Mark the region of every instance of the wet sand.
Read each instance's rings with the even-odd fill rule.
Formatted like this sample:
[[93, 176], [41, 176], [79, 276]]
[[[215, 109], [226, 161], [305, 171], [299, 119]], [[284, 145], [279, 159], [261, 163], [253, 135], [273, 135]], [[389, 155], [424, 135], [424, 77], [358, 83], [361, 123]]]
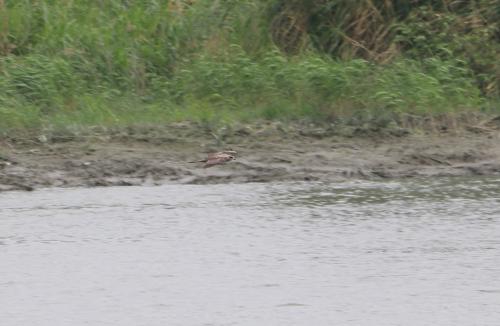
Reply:
[[[353, 131], [341, 133], [328, 128], [312, 126], [295, 127], [274, 123], [253, 126], [227, 127], [214, 131], [209, 131], [190, 123], [180, 123], [159, 129], [145, 127], [103, 132], [96, 131], [78, 135], [61, 134], [48, 137], [43, 135], [34, 140], [24, 139], [0, 140], [0, 191], [17, 190], [30, 190], [47, 187], [82, 187], [126, 185], [156, 185], [170, 183], [186, 183], [190, 184], [262, 182], [304, 180], [336, 181], [351, 178], [371, 179], [451, 176], [500, 175], [500, 132], [496, 129], [464, 129], [452, 131], [409, 131], [397, 129], [386, 132]], [[187, 163], [205, 157], [208, 151], [230, 149], [238, 151], [237, 160], [221, 166], [204, 169], [201, 163]]]

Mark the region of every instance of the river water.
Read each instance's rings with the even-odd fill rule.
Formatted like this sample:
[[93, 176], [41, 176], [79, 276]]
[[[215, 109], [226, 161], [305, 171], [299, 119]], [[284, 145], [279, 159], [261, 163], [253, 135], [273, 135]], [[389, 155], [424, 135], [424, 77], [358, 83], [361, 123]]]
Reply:
[[0, 194], [0, 326], [111, 325], [115, 326], [230, 325], [403, 325], [498, 326], [500, 322], [500, 179], [438, 179], [383, 182], [353, 181], [337, 183], [288, 183], [201, 185], [170, 185], [158, 187], [119, 187], [84, 189], [48, 189], [30, 193], [14, 192]]

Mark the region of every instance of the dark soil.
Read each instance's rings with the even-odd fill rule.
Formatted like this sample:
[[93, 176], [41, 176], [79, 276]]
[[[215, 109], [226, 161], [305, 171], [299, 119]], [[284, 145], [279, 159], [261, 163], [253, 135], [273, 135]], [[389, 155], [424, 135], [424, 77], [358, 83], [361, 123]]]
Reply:
[[[341, 135], [328, 129], [311, 126], [294, 127], [273, 123], [256, 126], [228, 127], [213, 131], [203, 130], [198, 126], [186, 123], [171, 125], [162, 129], [145, 127], [111, 132], [95, 132], [84, 135], [64, 134], [38, 137], [38, 140], [18, 139], [0, 141], [0, 191], [15, 190], [30, 190], [46, 187], [77, 187], [143, 185], [156, 185], [168, 183], [202, 184], [236, 182], [263, 182], [305, 180], [335, 181], [350, 178], [372, 179], [485, 175], [490, 176], [500, 174], [500, 132], [495, 129], [466, 130], [450, 132], [364, 132], [357, 134], [356, 130]], [[187, 162], [205, 158], [208, 151], [230, 149], [238, 151], [237, 160], [227, 164], [206, 169], [201, 164]]]

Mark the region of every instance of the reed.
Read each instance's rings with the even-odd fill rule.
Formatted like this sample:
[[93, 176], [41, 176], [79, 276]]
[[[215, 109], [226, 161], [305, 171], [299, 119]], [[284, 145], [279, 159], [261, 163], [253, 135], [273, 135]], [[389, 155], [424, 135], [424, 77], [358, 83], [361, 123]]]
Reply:
[[0, 133], [8, 134], [15, 130], [38, 130], [99, 125], [127, 125], [139, 123], [162, 123], [185, 120], [206, 121], [248, 121], [258, 119], [337, 121], [360, 115], [369, 119], [406, 113], [426, 115], [492, 109], [499, 102], [499, 4], [493, 0], [459, 1], [420, 1], [316, 0], [312, 1], [252, 0], [213, 1], [203, 0], [96, 1], [76, 0], [0, 0]]

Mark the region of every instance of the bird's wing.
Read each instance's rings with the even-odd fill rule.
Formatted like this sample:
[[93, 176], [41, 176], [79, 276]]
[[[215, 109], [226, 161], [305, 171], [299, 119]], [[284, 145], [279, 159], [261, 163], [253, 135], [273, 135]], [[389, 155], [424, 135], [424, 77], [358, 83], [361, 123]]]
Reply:
[[213, 153], [208, 153], [208, 159], [218, 158], [219, 157], [223, 156], [227, 156], [229, 155], [223, 152], [215, 152]]
[[215, 165], [224, 163], [232, 160], [232, 157], [229, 155], [222, 154], [224, 155], [219, 155], [215, 157], [210, 158], [206, 161], [205, 166], [207, 167]]
[[222, 156], [233, 156], [237, 154], [237, 152], [232, 150], [227, 150], [229, 151], [224, 151], [218, 152], [208, 153], [208, 159], [209, 159]]
[[209, 153], [207, 154], [208, 160], [215, 158], [222, 153], [218, 152], [215, 152], [217, 153]]

